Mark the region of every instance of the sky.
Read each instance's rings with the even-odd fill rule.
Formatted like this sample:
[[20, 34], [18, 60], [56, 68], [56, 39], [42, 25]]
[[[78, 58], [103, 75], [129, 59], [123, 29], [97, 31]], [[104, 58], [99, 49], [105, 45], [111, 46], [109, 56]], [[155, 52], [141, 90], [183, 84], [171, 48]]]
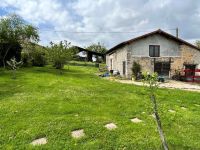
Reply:
[[179, 27], [179, 37], [190, 42], [194, 42], [195, 40], [200, 39], [200, 0], [1, 0], [0, 5], [0, 17], [4, 17], [11, 13], [15, 13], [21, 16], [26, 21], [39, 29], [40, 39], [40, 45], [48, 45], [50, 41], [57, 42], [61, 40], [66, 40], [70, 42], [74, 45], [85, 47], [91, 44], [100, 42], [105, 45], [108, 49], [123, 41], [128, 40], [142, 34], [156, 30], [160, 28], [169, 33], [175, 35], [175, 28]]

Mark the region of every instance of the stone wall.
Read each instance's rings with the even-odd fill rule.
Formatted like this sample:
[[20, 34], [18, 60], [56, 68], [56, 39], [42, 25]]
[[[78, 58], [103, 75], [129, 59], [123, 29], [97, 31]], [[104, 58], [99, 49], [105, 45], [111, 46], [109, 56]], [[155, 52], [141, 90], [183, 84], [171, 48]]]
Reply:
[[[186, 64], [190, 64], [190, 65], [192, 64], [197, 65], [196, 68], [196, 69], [200, 69], [200, 51], [196, 49], [186, 45], [181, 45], [180, 48], [181, 53], [181, 57], [173, 59], [172, 63], [171, 64], [171, 75], [174, 75], [175, 74], [175, 70], [184, 70]], [[196, 73], [196, 75], [200, 75], [200, 73]]]
[[132, 77], [132, 66], [134, 61], [140, 64], [141, 66], [141, 71], [143, 72], [147, 72], [152, 73], [154, 70], [154, 60], [149, 57], [131, 57], [131, 59], [127, 62], [129, 62], [128, 65], [127, 77], [130, 78]]
[[[141, 66], [142, 70], [142, 72], [148, 72], [153, 73], [154, 71], [154, 61], [157, 62], [171, 62], [171, 69], [169, 74], [171, 78], [175, 73], [177, 71], [181, 71], [183, 70], [185, 66], [183, 65], [188, 64], [195, 64], [197, 65], [196, 69], [200, 69], [200, 51], [196, 49], [186, 45], [181, 45], [180, 48], [180, 56], [174, 57], [166, 57], [168, 56], [156, 58], [155, 59], [150, 57], [139, 57], [133, 56], [128, 59], [128, 70], [127, 72], [128, 78], [131, 78], [132, 74], [131, 68], [132, 68], [133, 61], [134, 61], [138, 62]], [[200, 75], [200, 73], [196, 73], [196, 75]], [[127, 54], [131, 55], [130, 53]]]

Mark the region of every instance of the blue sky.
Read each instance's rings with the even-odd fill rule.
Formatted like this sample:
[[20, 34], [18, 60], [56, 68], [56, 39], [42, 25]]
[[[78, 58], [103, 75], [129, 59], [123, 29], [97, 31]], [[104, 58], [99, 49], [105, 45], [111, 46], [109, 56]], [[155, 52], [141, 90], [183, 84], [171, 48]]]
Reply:
[[[94, 43], [100, 42], [109, 48], [123, 41], [156, 29], [160, 28], [172, 34], [176, 34], [174, 30], [169, 30], [178, 27], [180, 31], [180, 37], [190, 42], [194, 42], [196, 39], [200, 39], [200, 0], [124, 0], [1, 0], [0, 7], [0, 16], [3, 17], [10, 13], [15, 13], [21, 16], [28, 22], [38, 27], [40, 32], [40, 44], [46, 45], [51, 41], [57, 42], [61, 40], [67, 40], [71, 42], [75, 45], [84, 46]], [[101, 33], [102, 31], [111, 32], [123, 32], [121, 33]], [[86, 32], [100, 32], [98, 33], [84, 33]]]

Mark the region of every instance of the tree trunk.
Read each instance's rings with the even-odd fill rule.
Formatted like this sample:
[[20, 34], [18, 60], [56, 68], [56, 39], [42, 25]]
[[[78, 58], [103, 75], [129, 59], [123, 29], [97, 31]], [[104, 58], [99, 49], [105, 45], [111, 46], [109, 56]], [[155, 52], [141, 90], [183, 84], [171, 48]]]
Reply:
[[16, 69], [14, 69], [13, 72], [13, 79], [16, 79]]
[[153, 106], [153, 110], [154, 112], [155, 118], [157, 125], [158, 130], [160, 135], [160, 138], [162, 142], [162, 144], [165, 150], [168, 150], [168, 146], [166, 141], [165, 138], [162, 128], [161, 122], [160, 119], [158, 112], [157, 107], [156, 99], [154, 94], [152, 94], [150, 98], [152, 102]]

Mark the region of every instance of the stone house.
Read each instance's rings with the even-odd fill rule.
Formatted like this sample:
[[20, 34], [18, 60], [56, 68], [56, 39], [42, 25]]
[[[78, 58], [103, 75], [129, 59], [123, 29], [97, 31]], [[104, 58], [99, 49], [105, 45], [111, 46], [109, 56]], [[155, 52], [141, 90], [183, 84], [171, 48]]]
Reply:
[[163, 31], [159, 29], [155, 31], [135, 38], [121, 43], [115, 46], [106, 52], [106, 63], [110, 71], [111, 70], [115, 70], [119, 71], [120, 75], [127, 78], [131, 78], [132, 74], [131, 68], [134, 61], [138, 62], [141, 66], [143, 72], [156, 72], [161, 75], [171, 77], [175, 74], [176, 71], [180, 71], [184, 69], [200, 69], [200, 49], [197, 47], [181, 39]]

